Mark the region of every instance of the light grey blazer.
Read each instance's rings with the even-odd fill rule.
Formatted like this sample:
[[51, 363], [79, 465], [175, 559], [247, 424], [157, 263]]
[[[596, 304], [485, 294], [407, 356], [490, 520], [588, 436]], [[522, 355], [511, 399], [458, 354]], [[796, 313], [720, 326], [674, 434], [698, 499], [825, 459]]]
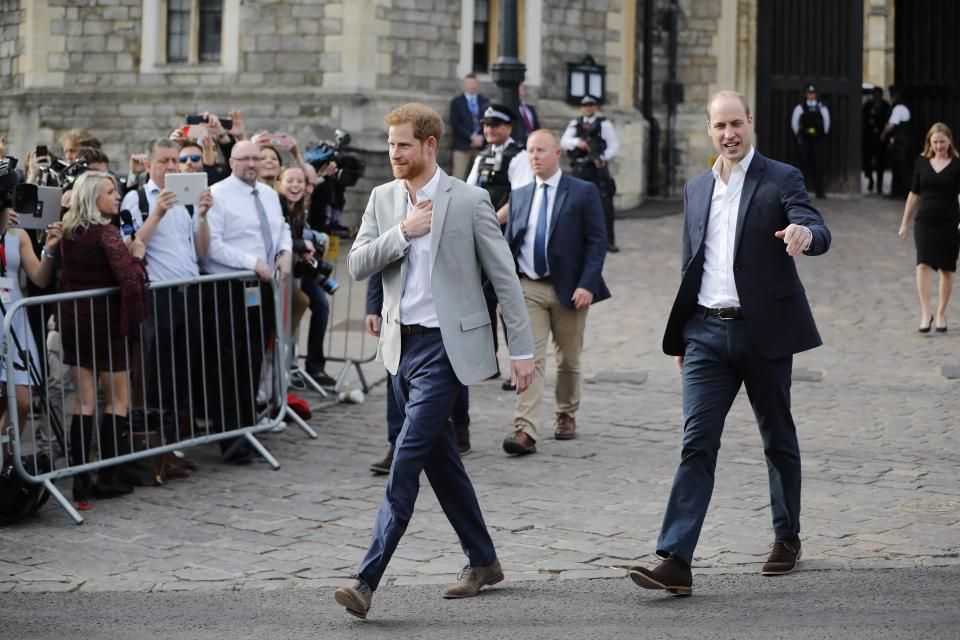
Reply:
[[[498, 225], [488, 193], [449, 176], [438, 168], [441, 174], [434, 200], [430, 241], [431, 287], [445, 350], [457, 377], [465, 386], [483, 380], [498, 372], [489, 315], [481, 284], [481, 269], [492, 283], [500, 303], [511, 356], [533, 354], [534, 348], [527, 312], [513, 257]], [[383, 294], [382, 322], [377, 357], [393, 375], [397, 373], [401, 355], [400, 304], [407, 267], [405, 246], [396, 226], [407, 216], [407, 193], [402, 179], [375, 188], [371, 194], [358, 234], [348, 255], [349, 272], [355, 280], [363, 280], [382, 270]]]

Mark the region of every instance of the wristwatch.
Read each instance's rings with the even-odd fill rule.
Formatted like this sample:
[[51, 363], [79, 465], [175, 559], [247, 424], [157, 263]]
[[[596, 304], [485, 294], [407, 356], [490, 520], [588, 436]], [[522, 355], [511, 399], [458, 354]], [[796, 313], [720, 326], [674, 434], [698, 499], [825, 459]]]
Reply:
[[48, 252], [45, 247], [41, 247], [41, 258], [45, 258], [50, 260], [54, 260], [55, 259], [53, 255]]

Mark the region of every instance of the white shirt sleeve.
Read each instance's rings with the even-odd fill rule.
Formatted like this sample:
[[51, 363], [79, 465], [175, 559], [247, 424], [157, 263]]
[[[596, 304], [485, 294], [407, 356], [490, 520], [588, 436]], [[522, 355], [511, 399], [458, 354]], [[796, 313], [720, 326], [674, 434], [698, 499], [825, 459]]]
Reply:
[[508, 169], [508, 176], [511, 186], [511, 190], [515, 190], [527, 185], [535, 180], [535, 176], [530, 166], [529, 157], [525, 150], [514, 156]]
[[893, 106], [888, 122], [889, 124], [896, 125], [910, 120], [910, 113], [906, 106], [901, 104]]
[[473, 164], [470, 172], [465, 182], [469, 185], [474, 186], [478, 186], [479, 174], [479, 166], [481, 161], [481, 157], [479, 155], [475, 160]]
[[830, 114], [827, 105], [821, 105], [821, 112], [823, 120], [824, 134], [829, 134], [831, 126]]
[[563, 149], [569, 151], [576, 148], [578, 139], [576, 136], [576, 120], [571, 120], [564, 132], [561, 138], [560, 144]]
[[619, 143], [613, 125], [608, 119], [604, 119], [601, 125], [601, 135], [606, 144], [605, 150], [601, 157], [602, 160], [609, 161], [615, 157], [619, 148]]
[[795, 136], [799, 134], [800, 120], [803, 110], [802, 106], [798, 104], [793, 111], [791, 118], [791, 127]]

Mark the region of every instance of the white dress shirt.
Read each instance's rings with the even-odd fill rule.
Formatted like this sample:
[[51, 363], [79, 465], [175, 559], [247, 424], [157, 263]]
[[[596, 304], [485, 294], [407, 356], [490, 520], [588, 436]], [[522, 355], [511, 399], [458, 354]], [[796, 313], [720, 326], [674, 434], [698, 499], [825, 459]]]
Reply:
[[[508, 176], [511, 186], [511, 190], [515, 190], [528, 184], [534, 180], [534, 175], [529, 163], [529, 158], [526, 150], [521, 150], [518, 154], [513, 157], [508, 168]], [[466, 183], [473, 186], [479, 186], [479, 182], [480, 164], [483, 158], [478, 156], [474, 162], [470, 173], [467, 178]], [[510, 137], [507, 142], [499, 146], [493, 146], [493, 152], [496, 153], [503, 149], [508, 143], [515, 142]]]
[[[175, 205], [166, 212], [156, 227], [146, 246], [146, 269], [152, 282], [158, 282], [190, 278], [200, 276], [195, 244], [196, 222], [184, 205]], [[139, 230], [149, 214], [154, 212], [157, 198], [162, 190], [151, 178], [144, 186], [148, 207], [148, 214], [143, 214], [140, 209], [138, 190], [127, 193], [121, 204], [121, 211], [126, 210], [131, 213], [134, 231]]]
[[258, 259], [270, 265], [272, 257], [266, 256], [266, 244], [264, 240], [259, 214], [251, 192], [255, 188], [266, 212], [275, 254], [293, 250], [290, 229], [283, 216], [278, 194], [270, 187], [259, 182], [253, 187], [232, 175], [211, 187], [214, 203], [207, 216], [211, 237], [209, 252], [205, 265], [209, 273], [224, 273], [237, 270], [253, 270]]
[[[534, 250], [537, 226], [542, 206], [543, 194], [542, 184], [547, 184], [547, 209], [550, 214], [547, 220], [545, 246], [545, 252], [549, 244], [550, 232], [553, 219], [553, 214], [558, 186], [563, 172], [559, 168], [556, 173], [545, 181], [536, 178], [535, 190], [524, 238], [518, 258], [518, 265], [522, 273], [531, 279], [540, 279], [534, 267]], [[544, 276], [550, 276], [549, 261], [547, 259], [547, 272]]]
[[718, 158], [712, 169], [715, 179], [705, 240], [704, 268], [697, 304], [710, 308], [740, 307], [740, 303], [733, 272], [734, 253], [739, 207], [746, 173], [754, 156], [754, 149], [752, 145], [745, 157], [733, 167], [727, 183], [721, 179], [722, 158]]
[[[407, 262], [403, 291], [400, 302], [400, 323], [406, 325], [420, 325], [426, 327], [439, 327], [439, 321], [432, 293], [431, 270], [431, 248], [430, 244], [432, 231], [409, 241], [405, 240], [398, 224], [398, 232], [409, 249], [405, 258]], [[438, 167], [430, 181], [416, 193], [416, 203], [434, 199], [442, 172]], [[416, 204], [410, 201], [409, 194], [405, 192], [406, 209], [408, 216]], [[407, 191], [404, 181], [400, 180], [398, 187]]]
[[[800, 121], [801, 116], [804, 110], [804, 105], [798, 104], [793, 111], [791, 119], [791, 126], [795, 135], [799, 135]], [[831, 123], [829, 111], [826, 105], [820, 103], [820, 112], [823, 119], [824, 135], [829, 134]], [[812, 107], [816, 102], [807, 101], [806, 104]]]
[[[609, 119], [604, 119], [601, 125], [600, 133], [607, 146], [600, 158], [604, 161], [609, 161], [615, 157], [619, 147], [619, 143], [613, 126]], [[577, 147], [578, 139], [576, 135], [577, 119], [573, 119], [567, 126], [561, 139], [561, 147], [565, 150], [570, 151]], [[589, 118], [585, 118], [585, 122], [591, 124], [595, 121], [598, 116], [593, 116]]]

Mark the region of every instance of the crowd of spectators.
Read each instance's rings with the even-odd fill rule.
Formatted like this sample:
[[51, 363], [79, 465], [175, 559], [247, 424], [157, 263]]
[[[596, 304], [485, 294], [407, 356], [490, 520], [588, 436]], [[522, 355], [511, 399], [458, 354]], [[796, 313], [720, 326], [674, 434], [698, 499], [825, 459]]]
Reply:
[[[302, 152], [300, 143], [289, 134], [261, 131], [248, 137], [241, 111], [231, 111], [225, 119], [208, 112], [186, 118], [188, 122], [123, 161], [126, 175], [109, 159], [96, 135], [82, 128], [68, 130], [54, 146], [33, 145], [20, 164], [8, 156], [0, 136], [0, 174], [9, 169], [4, 185], [23, 184], [60, 188], [61, 219], [42, 229], [17, 229], [16, 197], [0, 188], [0, 294], [7, 305], [24, 296], [120, 287], [119, 295], [30, 307], [29, 320], [20, 312], [13, 328], [19, 343], [8, 350], [23, 362], [15, 367], [19, 425], [26, 423], [31, 398], [46, 393], [50, 409], [73, 417], [60, 436], [61, 453], [72, 467], [127, 452], [130, 445], [122, 441], [135, 431], [149, 432], [155, 419], [168, 438], [191, 437], [203, 423], [210, 433], [255, 423], [263, 407], [253, 407], [257, 388], [269, 384], [260, 379], [260, 362], [275, 340], [270, 331], [269, 282], [276, 275], [292, 275], [291, 309], [283, 310], [295, 329], [310, 308], [305, 371], [320, 385], [331, 386], [337, 382], [325, 372], [324, 337], [329, 317], [329, 265], [323, 263], [331, 232], [342, 233], [339, 217], [344, 191], [337, 185], [339, 168], [330, 144]], [[88, 508], [90, 497], [107, 497], [132, 492], [130, 483], [110, 467], [101, 469], [95, 482], [86, 472], [76, 475], [72, 494], [79, 508]], [[238, 283], [182, 284], [203, 274], [253, 269], [261, 279], [262, 303], [251, 305], [251, 288]], [[194, 203], [182, 204], [166, 179], [176, 173], [206, 174], [207, 187]], [[226, 462], [246, 463], [254, 454], [245, 440], [221, 442]], [[164, 456], [167, 477], [185, 476], [197, 469], [181, 455]], [[64, 412], [51, 390], [64, 383], [75, 390], [75, 405]], [[70, 380], [49, 380], [65, 365], [70, 369]], [[11, 423], [3, 401], [0, 429]], [[2, 459], [9, 464], [11, 447], [5, 442]], [[238, 392], [248, 377], [253, 393]], [[47, 348], [41, 358], [36, 347], [42, 337]], [[7, 369], [0, 366], [0, 380], [6, 381]]]

